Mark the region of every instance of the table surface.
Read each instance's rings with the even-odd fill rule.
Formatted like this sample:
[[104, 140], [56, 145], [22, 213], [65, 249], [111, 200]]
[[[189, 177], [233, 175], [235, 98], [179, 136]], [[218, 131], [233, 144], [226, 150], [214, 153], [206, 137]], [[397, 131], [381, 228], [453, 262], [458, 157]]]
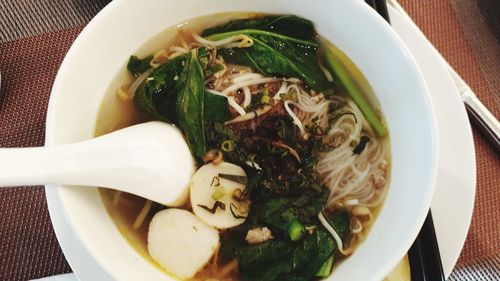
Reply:
[[[51, 87], [60, 64], [71, 44], [88, 21], [110, 1], [106, 0], [0, 0], [0, 67], [2, 78], [0, 97], [0, 147], [22, 147], [43, 145], [47, 105]], [[500, 0], [400, 0], [401, 4], [429, 39], [472, 88], [477, 95], [498, 119], [500, 111]], [[58, 245], [48, 214], [43, 187], [25, 188], [0, 188], [0, 280], [27, 280], [71, 271]], [[498, 220], [500, 212], [500, 157], [475, 128], [473, 129], [477, 163], [477, 189], [474, 214], [467, 240], [456, 267], [448, 280], [500, 280], [500, 224]]]

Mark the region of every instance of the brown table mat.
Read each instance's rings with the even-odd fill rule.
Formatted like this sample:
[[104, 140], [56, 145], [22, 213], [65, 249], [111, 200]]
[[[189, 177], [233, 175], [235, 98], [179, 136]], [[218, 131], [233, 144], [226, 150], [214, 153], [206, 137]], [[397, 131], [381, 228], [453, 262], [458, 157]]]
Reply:
[[[43, 146], [46, 111], [51, 86], [58, 68], [65, 54], [85, 23], [109, 1], [103, 0], [98, 1], [80, 0], [0, 0], [0, 69], [3, 77], [0, 94], [0, 147]], [[22, 188], [0, 189], [0, 280], [27, 280], [71, 271], [57, 243], [48, 215], [43, 188]], [[401, 4], [443, 55], [469, 84], [484, 103], [499, 117], [500, 111], [498, 101], [500, 87], [496, 84], [499, 76], [494, 67], [500, 65], [496, 51], [483, 51], [480, 43], [486, 39], [475, 35], [479, 29], [489, 25], [474, 26], [467, 29], [462, 26], [479, 19], [469, 17], [464, 21], [469, 0], [401, 0]], [[474, 139], [476, 147], [478, 185], [473, 220], [465, 246], [457, 265], [449, 280], [500, 280], [500, 234], [498, 221], [500, 205], [500, 157], [490, 148], [485, 140], [474, 129]], [[484, 0], [476, 0], [486, 6]], [[492, 60], [496, 63], [484, 63]], [[499, 9], [495, 15], [500, 15]]]

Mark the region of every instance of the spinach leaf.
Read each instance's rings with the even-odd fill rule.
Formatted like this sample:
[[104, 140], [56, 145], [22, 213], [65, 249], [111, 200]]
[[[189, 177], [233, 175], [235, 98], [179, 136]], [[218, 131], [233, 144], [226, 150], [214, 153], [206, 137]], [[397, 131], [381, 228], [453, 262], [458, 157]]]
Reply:
[[187, 53], [168, 61], [152, 71], [136, 91], [134, 97], [134, 101], [137, 107], [157, 118], [165, 122], [176, 123], [177, 119], [175, 104], [177, 98], [177, 94], [174, 90], [177, 81], [182, 74], [184, 69], [183, 65], [191, 58], [191, 53]]
[[277, 15], [275, 16], [271, 16], [234, 20], [229, 22], [212, 28], [207, 29], [203, 32], [203, 36], [219, 33], [248, 29], [254, 29], [275, 32], [287, 36], [304, 40], [314, 41], [317, 36], [312, 21], [292, 15]]
[[314, 276], [328, 258], [333, 254], [336, 247], [335, 241], [327, 231], [322, 228], [319, 228], [312, 234], [305, 237], [301, 245], [296, 248], [292, 256], [293, 272], [297, 275], [309, 279]]
[[302, 241], [294, 243], [288, 240], [270, 240], [260, 244], [240, 248], [235, 250], [235, 256], [238, 260], [240, 274], [243, 280], [311, 280], [322, 266], [333, 254], [336, 249], [336, 245], [334, 240], [327, 231], [322, 228], [318, 228], [313, 234], [308, 234]]
[[[182, 129], [185, 134], [190, 149], [194, 156], [200, 157], [206, 152], [206, 147], [204, 130], [205, 106], [205, 96], [203, 68], [207, 66], [208, 60], [208, 53], [206, 48], [199, 48], [170, 60], [153, 70], [137, 90], [134, 97], [134, 101], [137, 107], [157, 118], [163, 121], [176, 124]], [[222, 107], [221, 102], [218, 102], [217, 108]]]
[[348, 233], [349, 225], [349, 217], [347, 213], [348, 212], [338, 212], [326, 217], [331, 226], [332, 226], [339, 235], [341, 239], [344, 239], [347, 233]]
[[140, 60], [137, 56], [133, 55], [132, 55], [129, 60], [128, 65], [127, 63], [127, 68], [134, 76], [138, 76], [144, 72], [151, 68], [150, 63], [150, 62], [153, 58], [153, 56], [151, 55]]
[[174, 91], [177, 95], [176, 102], [176, 113], [179, 126], [184, 132], [191, 151], [196, 157], [202, 157], [206, 150], [206, 146], [204, 126], [205, 92], [202, 63], [198, 57], [198, 49], [193, 49], [190, 53], [189, 59], [184, 62], [182, 74], [175, 84]]
[[259, 221], [267, 225], [278, 229], [288, 234], [289, 238], [294, 241], [298, 240], [303, 236], [297, 232], [304, 229], [304, 225], [313, 223], [317, 214], [320, 212], [324, 205], [328, 196], [328, 188], [322, 188], [319, 192], [309, 187], [306, 189], [300, 196], [286, 197], [271, 197], [264, 201], [263, 205], [256, 203], [253, 209], [257, 209], [256, 216]]
[[244, 280], [254, 280], [273, 281], [281, 274], [290, 272], [292, 265], [288, 257], [291, 255], [295, 247], [295, 243], [277, 240], [270, 240], [259, 244], [245, 247], [236, 252], [236, 256], [238, 260], [238, 264], [241, 277]]
[[205, 120], [210, 121], [224, 122], [230, 119], [231, 115], [226, 98], [221, 96], [215, 95], [205, 91]]
[[[316, 230], [311, 234], [305, 234], [305, 238], [295, 242], [277, 235], [273, 240], [270, 240], [257, 245], [248, 245], [245, 240], [246, 231], [254, 226], [248, 226], [248, 219], [245, 224], [228, 235], [223, 236], [221, 243], [221, 256], [227, 259], [237, 258], [238, 262], [239, 270], [242, 280], [264, 280], [268, 281], [281, 280], [298, 280], [302, 281], [311, 280], [315, 277], [317, 273], [331, 257], [335, 255], [338, 251], [335, 241], [331, 236], [320, 224], [316, 222]], [[349, 226], [349, 219], [346, 212], [337, 212], [327, 218], [341, 237], [345, 237]], [[329, 262], [333, 264], [333, 260]]]
[[236, 254], [239, 264], [240, 269], [244, 270], [255, 270], [274, 261], [275, 260], [288, 255], [293, 251], [293, 244], [289, 242], [273, 239], [257, 245], [248, 246], [239, 250]]
[[318, 45], [312, 22], [295, 16], [273, 16], [255, 19], [235, 21], [206, 30], [201, 34], [210, 40], [219, 40], [242, 34], [248, 36], [254, 41], [253, 45], [247, 48], [229, 48], [220, 50], [219, 52], [228, 62], [249, 66], [264, 74], [300, 78], [309, 86], [315, 90], [323, 90], [327, 88], [328, 84], [318, 64], [317, 57], [317, 51]]

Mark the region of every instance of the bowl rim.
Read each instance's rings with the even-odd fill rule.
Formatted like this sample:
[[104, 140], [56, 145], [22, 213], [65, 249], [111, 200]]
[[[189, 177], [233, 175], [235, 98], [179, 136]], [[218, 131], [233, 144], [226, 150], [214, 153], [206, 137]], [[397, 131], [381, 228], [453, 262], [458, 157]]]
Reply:
[[[430, 206], [435, 184], [438, 165], [438, 153], [437, 148], [438, 138], [436, 118], [427, 87], [420, 71], [409, 51], [402, 41], [389, 25], [382, 20], [376, 13], [360, 1], [351, 1], [353, 6], [357, 9], [363, 10], [381, 29], [386, 34], [387, 34], [409, 59], [411, 67], [416, 73], [419, 79], [419, 84], [423, 87], [424, 91], [423, 97], [428, 110], [429, 117], [430, 133], [432, 138], [431, 143], [430, 152], [433, 164], [429, 170], [429, 185], [431, 186], [427, 191], [425, 198], [425, 210], [420, 210], [414, 222], [411, 232], [412, 238], [416, 237], [424, 220]], [[57, 129], [55, 126], [56, 104], [58, 99], [62, 93], [58, 90], [64, 82], [62, 78], [67, 70], [66, 69], [71, 67], [71, 60], [77, 55], [81, 42], [86, 40], [89, 34], [93, 32], [95, 28], [98, 28], [102, 20], [106, 18], [108, 14], [118, 7], [130, 1], [126, 0], [117, 0], [110, 3], [86, 26], [72, 45], [62, 63], [51, 91], [47, 113], [45, 145], [48, 146], [56, 144], [55, 133]], [[67, 210], [63, 208], [64, 219], [74, 231], [74, 223], [68, 215]], [[57, 194], [56, 199], [60, 203], [62, 199], [60, 193], [60, 189], [65, 188], [60, 186], [49, 186], [49, 188], [55, 188]], [[387, 269], [381, 270], [380, 272], [388, 272], [399, 260], [395, 259], [387, 263]], [[93, 259], [102, 265], [95, 253], [89, 251]], [[74, 234], [85, 247], [85, 242], [80, 239], [79, 233]], [[412, 239], [404, 247], [408, 250], [413, 240]], [[56, 234], [60, 240], [57, 229], [55, 229]], [[374, 279], [382, 277], [380, 273]], [[68, 258], [68, 256], [63, 246], [63, 251]], [[106, 269], [107, 273], [112, 273], [112, 272]]]

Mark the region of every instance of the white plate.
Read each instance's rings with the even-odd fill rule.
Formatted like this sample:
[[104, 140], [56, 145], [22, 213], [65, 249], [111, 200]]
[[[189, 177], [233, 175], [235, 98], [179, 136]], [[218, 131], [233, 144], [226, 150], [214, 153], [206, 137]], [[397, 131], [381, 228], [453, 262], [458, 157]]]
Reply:
[[[471, 217], [474, 198], [475, 176], [475, 169], [474, 152], [470, 127], [462, 104], [457, 94], [452, 81], [443, 64], [419, 32], [413, 27], [411, 22], [396, 14], [391, 8], [391, 15], [394, 27], [413, 52], [426, 79], [430, 90], [433, 95], [433, 103], [437, 113], [439, 130], [441, 137], [439, 150], [440, 166], [437, 182], [438, 186], [432, 206], [435, 223], [446, 275], [448, 276], [458, 257], [467, 233]], [[112, 280], [93, 259], [78, 240], [67, 223], [60, 207], [55, 190], [48, 188], [46, 192], [48, 206], [53, 225], [59, 242], [70, 265], [80, 280]]]
[[439, 167], [435, 191], [431, 207], [434, 222], [444, 270], [446, 277], [449, 276], [460, 254], [467, 235], [473, 211], [476, 181], [476, 171], [475, 154], [470, 124], [463, 104], [452, 79], [441, 58], [413, 22], [397, 12], [393, 7], [389, 7], [390, 16], [392, 25], [413, 54], [430, 90], [433, 104], [436, 111], [436, 115], [440, 140], [438, 149], [439, 153]]

